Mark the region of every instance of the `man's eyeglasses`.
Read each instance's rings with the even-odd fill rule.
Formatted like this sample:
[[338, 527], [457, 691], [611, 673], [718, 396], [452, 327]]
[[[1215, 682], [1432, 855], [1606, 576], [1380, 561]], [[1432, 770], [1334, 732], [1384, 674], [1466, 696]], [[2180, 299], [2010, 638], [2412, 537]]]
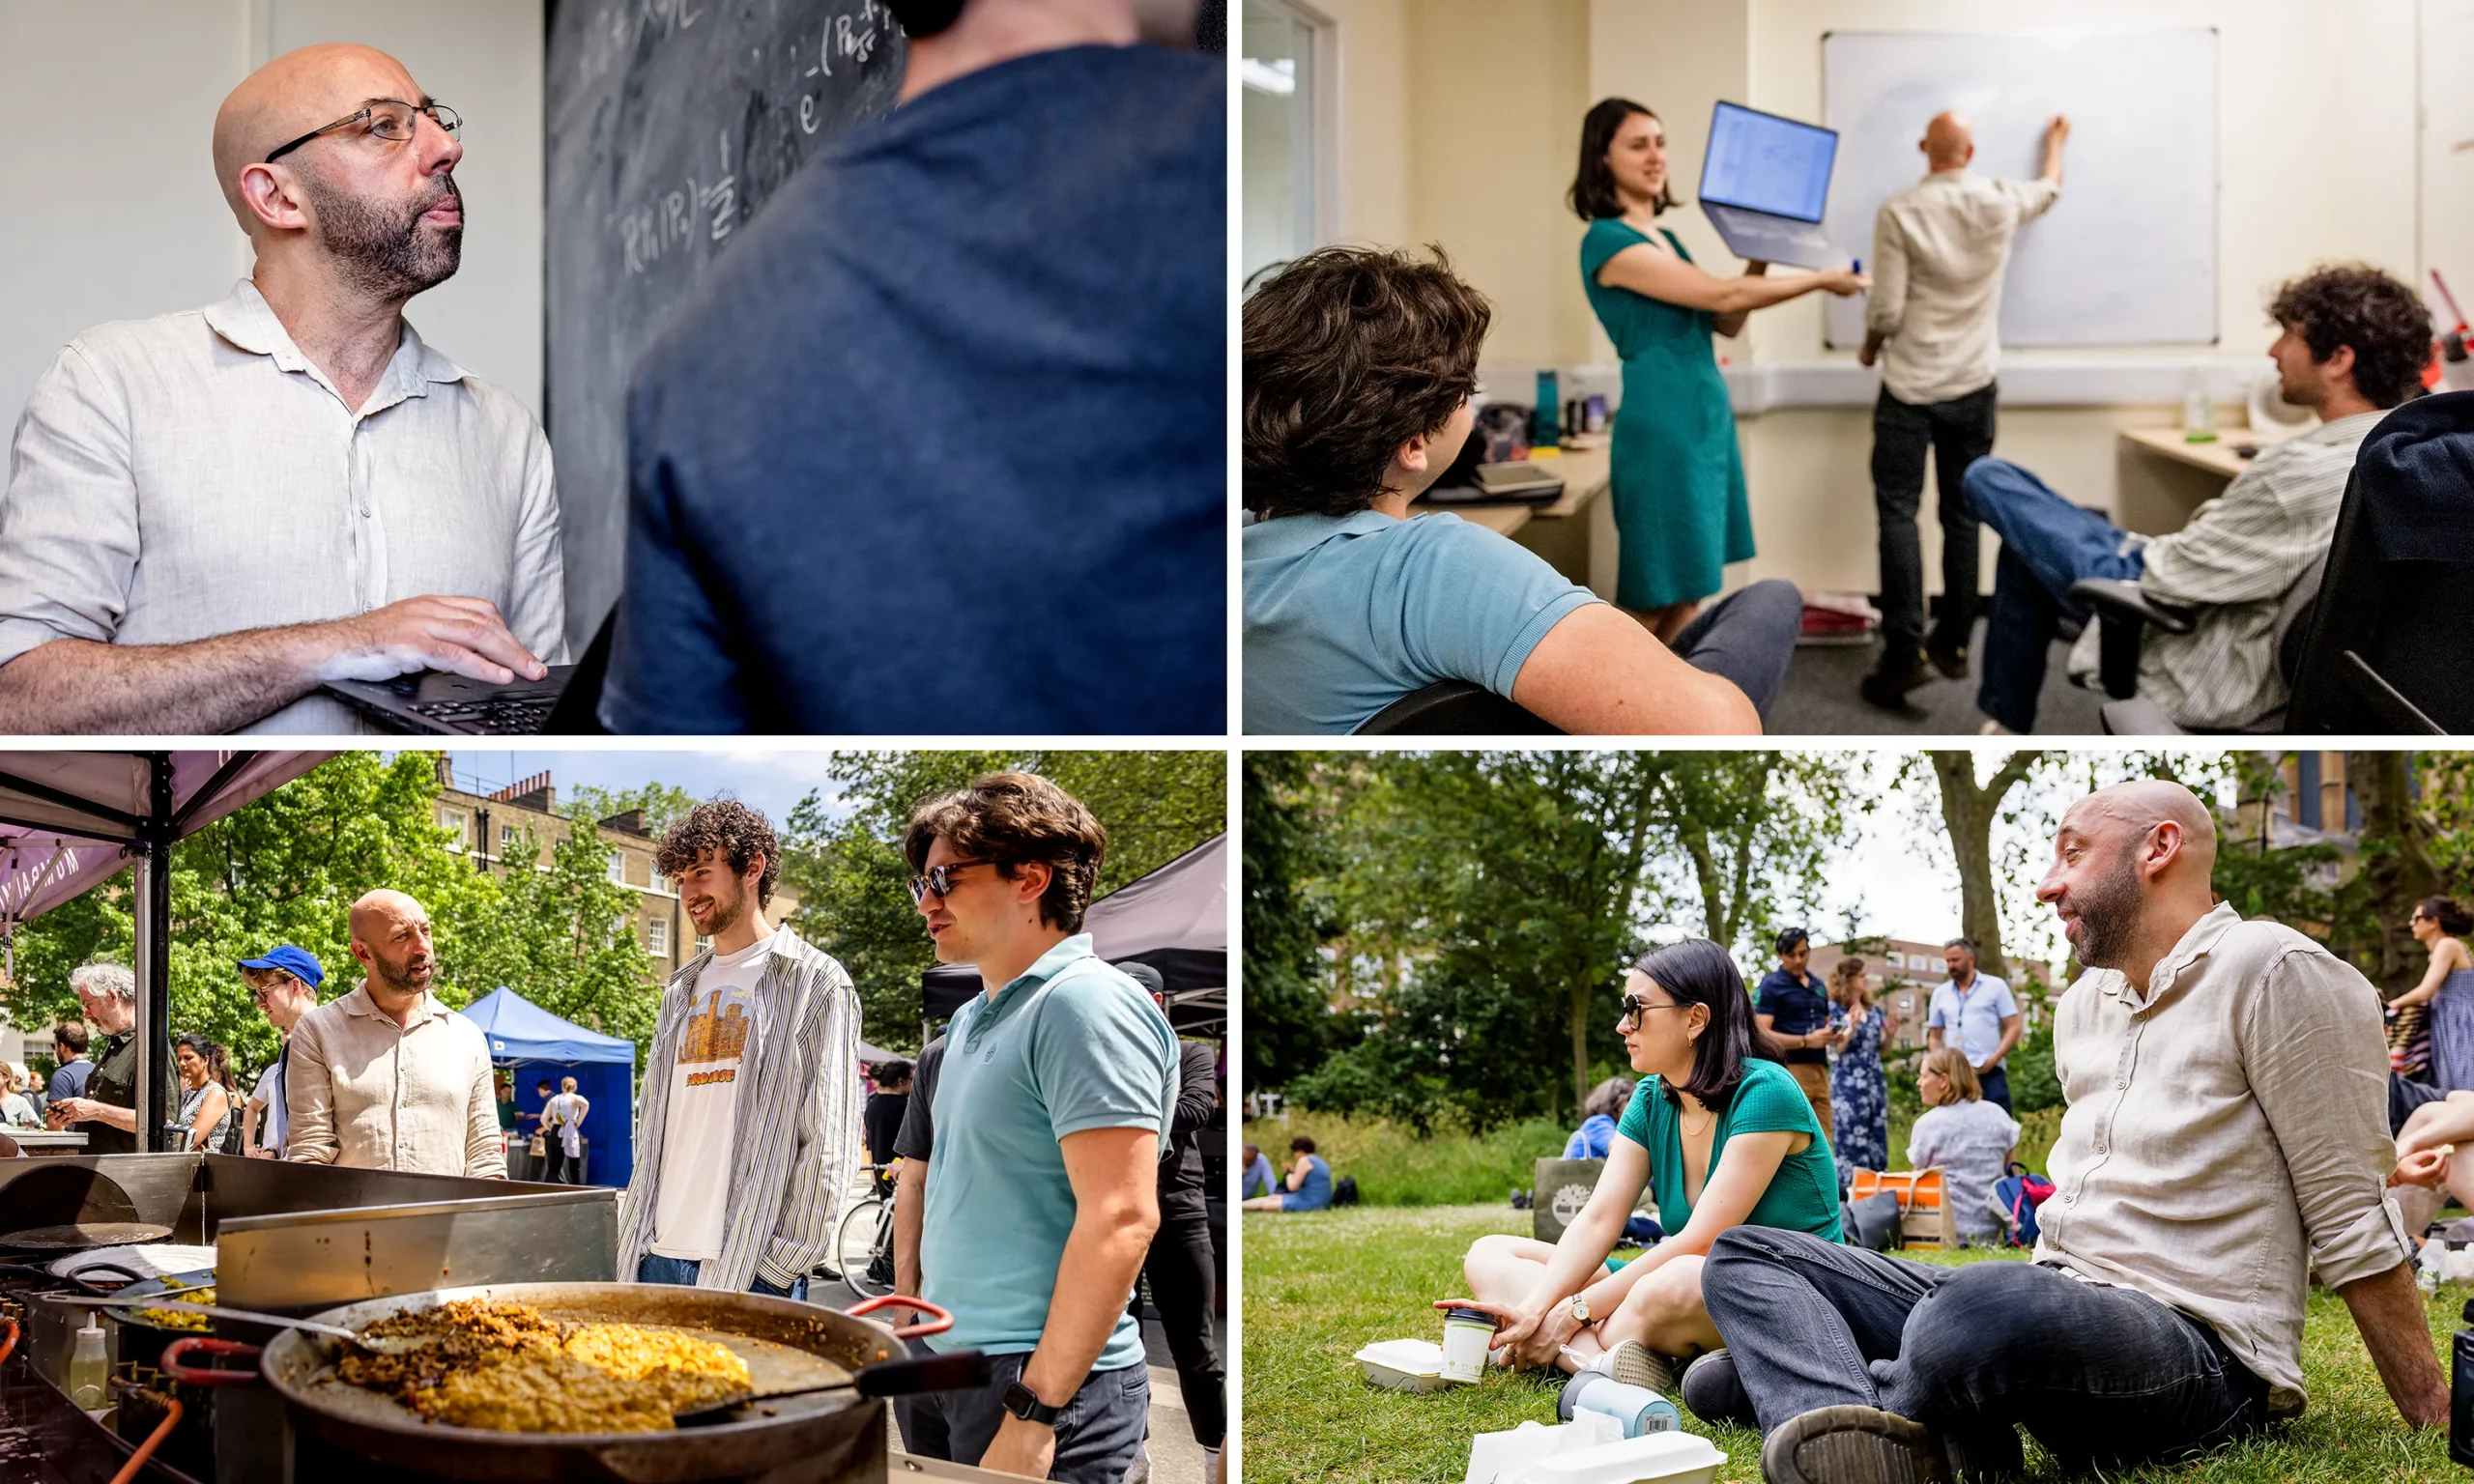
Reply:
[[931, 868], [923, 874], [910, 878], [908, 886], [915, 904], [932, 892], [941, 898], [950, 896], [953, 875], [967, 868], [990, 864], [985, 861], [961, 861]]
[[1644, 1000], [1639, 996], [1627, 994], [1621, 1001], [1623, 1012], [1618, 1023], [1619, 1031], [1632, 1029], [1640, 1024], [1642, 1015], [1648, 1011], [1687, 1009], [1688, 1005], [1681, 1003], [1654, 1004]]
[[450, 137], [460, 130], [461, 117], [455, 110], [433, 100], [418, 105], [392, 100], [376, 100], [351, 115], [317, 128], [273, 150], [261, 162], [271, 163], [313, 140], [365, 123], [368, 135], [389, 142], [403, 142], [414, 138], [418, 117], [426, 114]]

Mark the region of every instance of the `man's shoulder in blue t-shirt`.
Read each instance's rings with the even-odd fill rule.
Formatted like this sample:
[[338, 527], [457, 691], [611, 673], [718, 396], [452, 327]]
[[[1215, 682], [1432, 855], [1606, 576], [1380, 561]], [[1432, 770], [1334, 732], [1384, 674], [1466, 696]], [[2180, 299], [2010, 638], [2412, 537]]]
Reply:
[[1598, 600], [1518, 543], [1447, 513], [1403, 520], [1364, 509], [1345, 516], [1300, 514], [1257, 522], [1243, 532], [1245, 730], [1254, 734], [1338, 734], [1350, 732], [1395, 699], [1440, 680], [1465, 680], [1509, 697], [1521, 668], [1543, 636], [1572, 611]]
[[1220, 59], [1137, 45], [1043, 51], [963, 75], [849, 132], [767, 200], [639, 364], [630, 397], [628, 575], [601, 716], [617, 730], [1220, 732], [1225, 729], [1225, 89]]

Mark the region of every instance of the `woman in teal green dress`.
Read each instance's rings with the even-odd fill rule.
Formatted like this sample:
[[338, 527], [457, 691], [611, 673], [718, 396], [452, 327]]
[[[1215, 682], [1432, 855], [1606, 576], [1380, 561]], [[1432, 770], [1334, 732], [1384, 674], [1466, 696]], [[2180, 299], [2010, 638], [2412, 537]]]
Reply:
[[1736, 336], [1750, 312], [1819, 289], [1845, 296], [1867, 286], [1862, 277], [1846, 268], [1772, 280], [1756, 261], [1738, 278], [1717, 278], [1696, 268], [1675, 233], [1655, 225], [1655, 216], [1676, 203], [1668, 187], [1665, 136], [1656, 114], [1625, 99], [1608, 99], [1592, 107], [1584, 122], [1578, 169], [1568, 202], [1590, 225], [1581, 246], [1586, 295], [1624, 363], [1624, 396], [1614, 421], [1611, 456], [1612, 505], [1620, 538], [1617, 602], [1669, 644], [1722, 584], [1724, 566], [1755, 556], [1741, 462], [1728, 392], [1714, 358], [1711, 335]]
[[[1555, 1244], [1504, 1234], [1480, 1238], [1463, 1262], [1476, 1306], [1495, 1316], [1501, 1363], [1604, 1370], [1620, 1381], [1668, 1392], [1684, 1361], [1721, 1345], [1701, 1293], [1704, 1258], [1720, 1233], [1740, 1225], [1766, 1226], [1840, 1240], [1836, 1165], [1816, 1113], [1757, 1022], [1740, 972], [1720, 945], [1694, 937], [1645, 955], [1630, 972], [1620, 1027], [1631, 1067], [1641, 1073], [1593, 1193]], [[1654, 1198], [1668, 1238], [1618, 1269], [1606, 1263], [1645, 1192]]]

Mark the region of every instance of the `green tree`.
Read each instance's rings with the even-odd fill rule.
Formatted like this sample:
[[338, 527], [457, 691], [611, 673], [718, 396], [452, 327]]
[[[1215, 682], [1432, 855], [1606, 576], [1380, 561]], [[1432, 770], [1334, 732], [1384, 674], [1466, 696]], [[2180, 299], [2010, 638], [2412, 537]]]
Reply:
[[1224, 752], [1059, 750], [1043, 751], [849, 752], [832, 754], [825, 766], [832, 789], [813, 791], [794, 809], [784, 834], [784, 876], [802, 896], [794, 927], [844, 964], [858, 988], [867, 1039], [892, 1048], [916, 1048], [922, 1015], [919, 977], [935, 960], [906, 885], [910, 871], [901, 852], [901, 839], [916, 805], [991, 771], [1022, 770], [1048, 777], [1089, 808], [1108, 833], [1109, 844], [1095, 890], [1095, 899], [1201, 844], [1226, 828], [1227, 772]]
[[1243, 969], [1247, 1086], [1275, 1089], [1318, 1065], [1331, 1047], [1334, 1032], [1319, 952], [1335, 928], [1314, 900], [1309, 882], [1326, 866], [1311, 816], [1311, 759], [1298, 753], [1250, 752], [1242, 756], [1242, 899], [1244, 904]]
[[[654, 961], [640, 944], [633, 892], [608, 879], [612, 850], [588, 819], [571, 820], [568, 838], [554, 844], [548, 864], [533, 870], [504, 867], [490, 878], [496, 887], [457, 937], [458, 956], [450, 964], [442, 946], [442, 969], [451, 969], [470, 997], [507, 985], [550, 1013], [607, 1035], [634, 1040], [641, 1053], [648, 1047], [660, 1001]], [[529, 830], [503, 858], [515, 863], [538, 858], [538, 846]]]

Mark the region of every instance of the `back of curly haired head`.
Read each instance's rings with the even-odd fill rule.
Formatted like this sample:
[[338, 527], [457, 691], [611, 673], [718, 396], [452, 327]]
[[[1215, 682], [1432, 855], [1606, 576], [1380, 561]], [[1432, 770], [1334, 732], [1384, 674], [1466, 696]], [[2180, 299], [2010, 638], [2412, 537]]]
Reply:
[[[1386, 491], [1385, 477], [1395, 454], [1410, 440], [1438, 432], [1477, 388], [1477, 359], [1492, 315], [1485, 297], [1455, 276], [1439, 246], [1426, 258], [1390, 248], [1324, 247], [1291, 261], [1258, 287], [1243, 307], [1243, 393], [1244, 505], [1266, 518], [1296, 514], [1347, 515], [1366, 508]], [[1447, 463], [1458, 455], [1455, 449], [1438, 452]]]
[[2326, 362], [2342, 345], [2353, 348], [2355, 359], [2350, 374], [2356, 391], [2377, 409], [2395, 408], [2420, 393], [2421, 374], [2432, 356], [2433, 335], [2431, 315], [2413, 289], [2383, 271], [2362, 263], [2319, 267], [2278, 287], [2267, 311], [2280, 325], [2298, 327], [2315, 361]]
[[913, 871], [923, 871], [934, 842], [943, 838], [962, 859], [992, 861], [1009, 880], [1026, 864], [1048, 865], [1051, 877], [1038, 903], [1042, 921], [1070, 933], [1079, 932], [1107, 844], [1107, 832], [1086, 807], [1047, 778], [1015, 771], [983, 776], [963, 789], [925, 801], [915, 809], [904, 840], [904, 854]]
[[762, 814], [733, 799], [699, 804], [665, 831], [656, 851], [656, 867], [665, 876], [678, 877], [711, 852], [728, 863], [734, 873], [743, 875], [760, 854], [764, 864], [756, 887], [760, 906], [768, 905], [780, 874], [781, 853], [775, 832]]

